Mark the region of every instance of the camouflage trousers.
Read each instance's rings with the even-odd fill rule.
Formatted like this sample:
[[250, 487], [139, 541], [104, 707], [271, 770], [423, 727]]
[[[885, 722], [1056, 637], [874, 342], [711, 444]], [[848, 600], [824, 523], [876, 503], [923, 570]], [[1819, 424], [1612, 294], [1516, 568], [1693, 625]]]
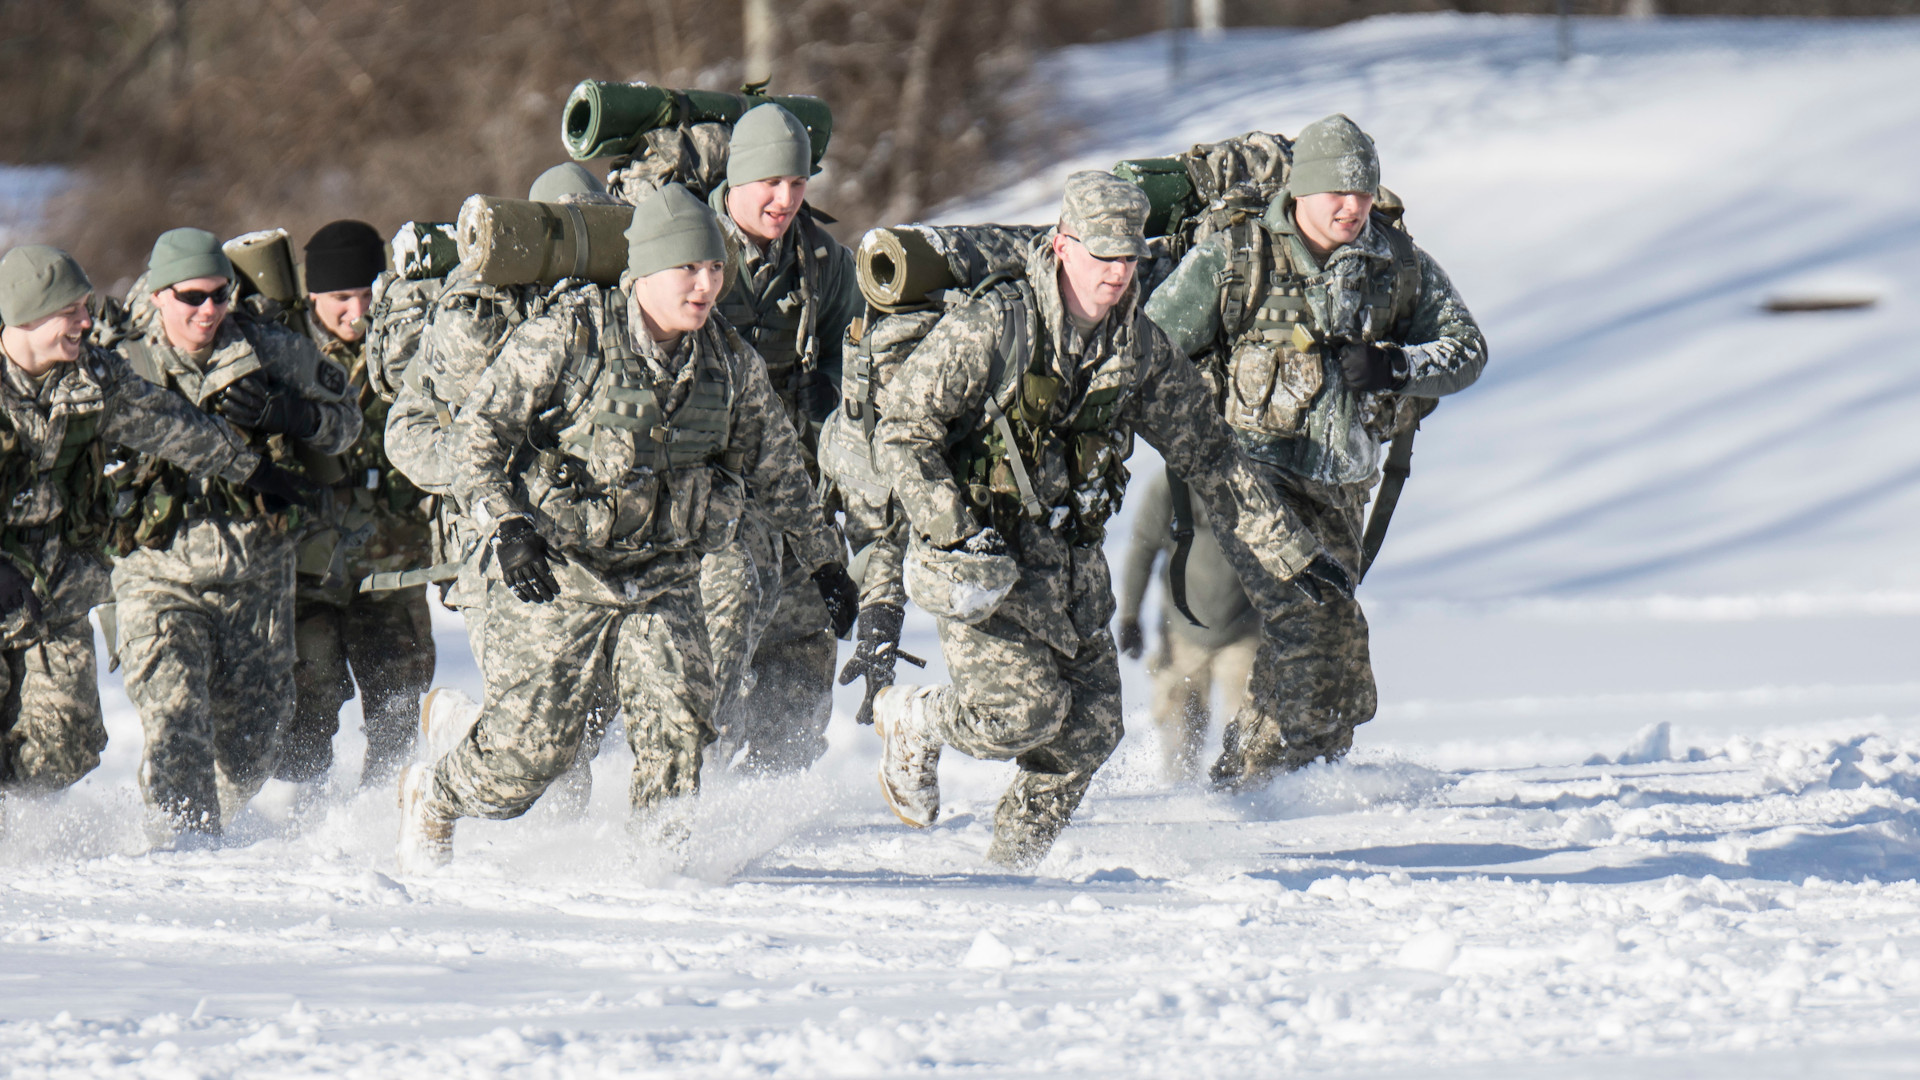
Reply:
[[279, 544], [256, 554], [251, 574], [214, 582], [182, 582], [136, 572], [124, 561], [113, 574], [126, 690], [142, 720], [145, 750], [139, 776], [146, 804], [172, 828], [217, 834], [275, 772], [282, 737], [294, 710], [293, 565], [291, 545]]
[[565, 596], [543, 604], [521, 602], [497, 581], [489, 586], [483, 671], [486, 701], [468, 737], [434, 766], [434, 809], [447, 816], [510, 818], [522, 815], [574, 763], [601, 702], [616, 698], [625, 714], [627, 738], [636, 757], [628, 793], [636, 811], [698, 792], [703, 746], [712, 741], [713, 685], [704, 615], [696, 579], [671, 584], [639, 610], [590, 604]]
[[1006, 616], [996, 614], [976, 626], [942, 620], [937, 624], [952, 684], [936, 688], [925, 701], [942, 742], [975, 758], [1016, 760], [1020, 770], [996, 807], [990, 861], [1014, 867], [1029, 867], [1042, 860], [1079, 805], [1096, 772], [1123, 738], [1121, 687], [1116, 648], [1109, 630], [1082, 636], [1075, 654], [1069, 657]]
[[703, 559], [701, 583], [720, 694], [714, 723], [719, 740], [712, 753], [716, 760], [730, 763], [744, 746], [743, 768], [756, 773], [803, 771], [827, 751], [825, 730], [831, 717], [833, 676], [838, 653], [828, 614], [808, 570], [799, 565], [779, 541], [743, 527], [741, 541]]
[[1163, 619], [1161, 645], [1147, 662], [1151, 688], [1150, 712], [1159, 731], [1165, 773], [1175, 781], [1191, 781], [1196, 777], [1211, 721], [1213, 696], [1216, 688], [1222, 693], [1222, 715], [1235, 716], [1245, 698], [1250, 670], [1261, 642], [1257, 632], [1220, 647], [1200, 643], [1168, 627]]
[[[1298, 769], [1318, 758], [1337, 760], [1351, 748], [1355, 728], [1375, 716], [1378, 694], [1370, 662], [1367, 622], [1358, 601], [1333, 597], [1319, 605], [1296, 593], [1277, 618], [1269, 613], [1248, 683], [1246, 700], [1225, 730], [1222, 753], [1210, 771], [1215, 787], [1243, 790], [1263, 785], [1278, 772]], [[1359, 567], [1363, 524], [1362, 510], [1304, 492], [1281, 474], [1269, 472], [1268, 478], [1332, 556], [1353, 573]]]
[[108, 739], [102, 716], [97, 683], [93, 628], [85, 617], [47, 628], [37, 643], [0, 651], [0, 689], [0, 787], [47, 792], [71, 786], [97, 766]]
[[297, 705], [293, 721], [285, 735], [277, 778], [298, 783], [323, 778], [331, 767], [341, 708], [354, 696], [357, 681], [368, 745], [361, 778], [362, 785], [389, 778], [411, 753], [418, 732], [420, 697], [430, 688], [436, 659], [425, 585], [380, 593], [355, 595], [345, 606], [305, 596], [296, 599], [295, 624]]

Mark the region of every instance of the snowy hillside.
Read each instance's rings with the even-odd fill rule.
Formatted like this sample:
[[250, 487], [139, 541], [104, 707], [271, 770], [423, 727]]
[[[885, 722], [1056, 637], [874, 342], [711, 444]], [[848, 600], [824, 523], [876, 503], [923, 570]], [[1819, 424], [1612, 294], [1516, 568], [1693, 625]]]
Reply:
[[[1920, 529], [1919, 352], [1911, 343], [1920, 268], [1920, 23], [1581, 22], [1574, 62], [1557, 64], [1549, 21], [1435, 16], [1376, 20], [1317, 33], [1245, 32], [1193, 47], [1186, 84], [1167, 89], [1159, 40], [1066, 50], [1047, 69], [1069, 159], [945, 217], [1045, 221], [1066, 173], [1258, 128], [1285, 131], [1342, 110], [1373, 132], [1416, 236], [1449, 271], [1489, 334], [1488, 374], [1429, 421], [1392, 537], [1365, 589], [1384, 704], [1349, 765], [1315, 768], [1244, 800], [1172, 788], [1161, 778], [1138, 665], [1127, 665], [1130, 735], [1054, 854], [1032, 878], [987, 873], [980, 861], [1005, 767], [946, 757], [947, 817], [926, 834], [900, 828], [877, 799], [873, 737], [836, 716], [833, 752], [806, 778], [710, 784], [684, 873], [656, 865], [623, 838], [625, 748], [609, 740], [587, 821], [541, 806], [517, 823], [461, 823], [454, 869], [429, 879], [395, 874], [393, 794], [349, 789], [361, 744], [346, 730], [330, 801], [302, 812], [273, 784], [222, 851], [141, 856], [136, 851], [139, 726], [113, 676], [103, 681], [113, 739], [104, 767], [62, 801], [12, 804], [0, 851], [0, 1056], [15, 1075], [951, 1075], [1784, 1076], [1910, 1074], [1920, 1035], [1920, 678], [1912, 674], [1920, 573], [1905, 556]], [[1778, 292], [1865, 291], [1880, 299], [1865, 312], [1770, 316], [1759, 305]], [[478, 690], [456, 619], [441, 624], [441, 680]], [[937, 656], [927, 625], [907, 648]]]

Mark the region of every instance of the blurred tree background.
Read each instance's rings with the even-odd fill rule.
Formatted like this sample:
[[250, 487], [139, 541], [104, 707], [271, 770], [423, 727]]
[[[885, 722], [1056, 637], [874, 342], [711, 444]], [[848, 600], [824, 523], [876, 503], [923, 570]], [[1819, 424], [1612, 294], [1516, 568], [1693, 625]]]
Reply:
[[[82, 181], [55, 201], [45, 238], [73, 249], [103, 285], [137, 273], [157, 232], [188, 223], [225, 235], [284, 225], [298, 243], [329, 219], [358, 216], [389, 232], [405, 219], [447, 220], [470, 193], [521, 194], [539, 171], [565, 158], [558, 133], [561, 103], [581, 78], [642, 79], [667, 86], [729, 89], [771, 73], [775, 92], [819, 94], [831, 103], [837, 121], [827, 169], [809, 195], [852, 236], [874, 222], [910, 219], [976, 184], [984, 167], [1041, 149], [1049, 136], [1020, 122], [1035, 113], [1026, 74], [1040, 49], [1159, 30], [1173, 12], [1232, 25], [1329, 23], [1393, 11], [1471, 10], [1553, 12], [1553, 0], [831, 0], [0, 0], [0, 163], [70, 166]], [[1911, 12], [1916, 0], [1572, 0], [1580, 14], [1888, 14]]]

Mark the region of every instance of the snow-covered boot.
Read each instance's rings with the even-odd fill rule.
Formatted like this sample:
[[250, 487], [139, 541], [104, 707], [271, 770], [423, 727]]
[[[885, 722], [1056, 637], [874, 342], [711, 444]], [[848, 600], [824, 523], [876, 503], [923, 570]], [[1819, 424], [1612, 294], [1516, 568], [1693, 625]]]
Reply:
[[452, 860], [454, 820], [434, 810], [432, 800], [433, 766], [414, 763], [402, 770], [399, 782], [399, 801], [401, 812], [401, 825], [397, 852], [399, 867], [405, 873], [427, 873], [445, 866]]
[[462, 743], [477, 721], [481, 707], [461, 691], [452, 687], [436, 687], [426, 695], [421, 704], [421, 734], [418, 744], [423, 760], [431, 765]]
[[890, 808], [903, 823], [915, 828], [927, 828], [937, 820], [940, 804], [938, 765], [942, 744], [927, 714], [926, 702], [935, 687], [896, 684], [882, 689], [875, 697], [873, 709], [875, 731], [884, 741], [879, 775], [880, 787]]

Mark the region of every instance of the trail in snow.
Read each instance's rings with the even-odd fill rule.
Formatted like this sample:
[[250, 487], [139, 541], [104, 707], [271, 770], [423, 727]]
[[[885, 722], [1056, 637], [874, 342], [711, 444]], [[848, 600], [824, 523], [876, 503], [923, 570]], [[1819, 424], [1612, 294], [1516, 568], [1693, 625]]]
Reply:
[[[947, 756], [944, 821], [924, 834], [898, 827], [874, 792], [875, 743], [842, 699], [828, 756], [806, 777], [750, 783], [717, 776], [704, 796], [690, 865], [666, 867], [625, 840], [625, 748], [610, 738], [584, 821], [542, 805], [518, 822], [462, 822], [452, 872], [418, 879], [393, 870], [393, 794], [350, 790], [361, 748], [351, 707], [328, 797], [307, 808], [272, 784], [217, 852], [137, 855], [138, 725], [116, 680], [103, 681], [112, 740], [104, 767], [62, 800], [13, 804], [0, 851], [0, 1053], [16, 1075], [200, 1076], [436, 1072], [483, 1075], [1265, 1075], [1284, 1069], [1377, 1076], [1910, 1075], [1920, 1023], [1920, 688], [1912, 664], [1920, 581], [1907, 555], [1920, 518], [1909, 410], [1920, 169], [1920, 23], [1582, 22], [1580, 58], [1560, 66], [1546, 20], [1434, 17], [1374, 20], [1316, 33], [1239, 33], [1195, 46], [1189, 84], [1164, 92], [1161, 43], [1149, 40], [1062, 51], [1047, 68], [1065, 160], [948, 217], [1046, 220], [1066, 172], [1259, 128], [1286, 131], [1341, 110], [1374, 132], [1418, 238], [1453, 275], [1493, 344], [1487, 376], [1428, 422], [1392, 538], [1365, 588], [1383, 704], [1349, 764], [1311, 769], [1242, 800], [1167, 784], [1136, 664], [1125, 667], [1131, 732], [1052, 857], [1028, 878], [983, 869], [992, 807], [1010, 766]], [[1871, 311], [1788, 318], [1757, 311], [1774, 291], [1841, 285], [1879, 292]], [[441, 681], [479, 691], [457, 620], [440, 619]], [[906, 647], [937, 659], [929, 624], [915, 617]]]

